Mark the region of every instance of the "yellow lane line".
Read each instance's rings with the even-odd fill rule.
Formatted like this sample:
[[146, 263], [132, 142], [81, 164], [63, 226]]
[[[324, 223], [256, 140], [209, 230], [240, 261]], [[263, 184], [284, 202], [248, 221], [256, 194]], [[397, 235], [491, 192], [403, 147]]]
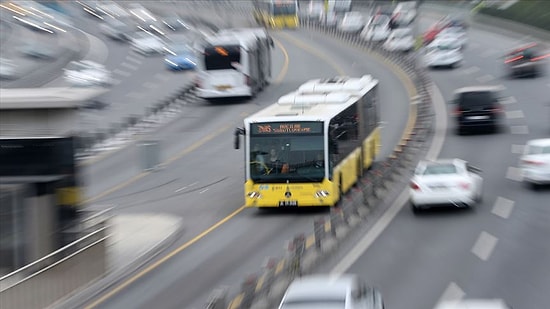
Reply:
[[232, 218], [244, 210], [246, 208], [242, 206], [236, 210], [232, 213], [184, 244], [139, 272], [121, 284], [111, 290], [100, 298], [95, 301], [89, 305], [84, 308], [88, 309], [93, 308], [99, 305], [128, 286], [140, 278], [147, 274], [161, 265], [167, 261], [171, 258], [195, 243], [211, 232], [213, 231]]

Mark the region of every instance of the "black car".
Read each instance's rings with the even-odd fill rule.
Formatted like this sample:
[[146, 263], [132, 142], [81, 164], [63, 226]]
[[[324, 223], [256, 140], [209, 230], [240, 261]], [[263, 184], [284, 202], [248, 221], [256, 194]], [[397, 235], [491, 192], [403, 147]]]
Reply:
[[501, 126], [503, 110], [499, 97], [500, 88], [492, 86], [472, 86], [455, 90], [455, 96], [453, 100], [454, 108], [453, 113], [456, 119], [457, 133], [461, 134], [475, 130], [489, 129], [496, 133]]
[[537, 43], [533, 43], [515, 49], [506, 54], [504, 62], [507, 72], [506, 72], [509, 77], [519, 77], [528, 76], [535, 77], [541, 74], [543, 70], [543, 58], [545, 57], [542, 52]]

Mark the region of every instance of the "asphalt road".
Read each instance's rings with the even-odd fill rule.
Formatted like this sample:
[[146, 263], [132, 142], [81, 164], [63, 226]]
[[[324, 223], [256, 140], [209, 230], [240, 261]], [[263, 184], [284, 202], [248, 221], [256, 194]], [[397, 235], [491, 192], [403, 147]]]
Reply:
[[[371, 74], [380, 80], [381, 119], [384, 123], [382, 156], [388, 155], [400, 138], [408, 117], [408, 94], [398, 77], [386, 67], [360, 51], [334, 40], [301, 30], [272, 33], [278, 42], [274, 55], [274, 83], [253, 101], [224, 105], [215, 105], [199, 102], [187, 105], [179, 118], [150, 138], [159, 140], [163, 146], [163, 158], [169, 161], [160, 171], [143, 174], [139, 172], [139, 150], [134, 145], [89, 166], [86, 173], [89, 184], [89, 196], [100, 196], [89, 204], [96, 209], [115, 205], [115, 213], [149, 212], [156, 211], [182, 216], [185, 225], [184, 234], [172, 248], [180, 250], [157, 268], [136, 280], [129, 286], [120, 290], [115, 286], [106, 293], [113, 293], [96, 305], [102, 308], [151, 308], [202, 308], [212, 289], [220, 285], [230, 285], [234, 293], [245, 273], [257, 271], [266, 256], [281, 256], [285, 241], [298, 233], [310, 233], [312, 226], [312, 217], [325, 211], [275, 212], [260, 212], [255, 209], [241, 210], [243, 178], [242, 152], [232, 149], [233, 127], [240, 126], [244, 117], [273, 102], [280, 96], [293, 90], [308, 79], [346, 74], [356, 76]], [[198, 236], [222, 219], [226, 222], [203, 236]], [[126, 181], [129, 182], [115, 191], [104, 191]], [[289, 63], [285, 64], [285, 54], [288, 54]]]
[[[550, 90], [549, 74], [541, 77], [513, 80], [504, 77], [501, 57], [505, 51], [531, 39], [520, 36], [506, 36], [470, 28], [468, 45], [465, 50], [465, 64], [458, 69], [432, 71], [431, 76], [446, 101], [450, 98], [454, 89], [464, 86], [484, 84], [504, 86], [505, 108], [505, 128], [502, 133], [459, 136], [455, 135], [453, 118], [448, 118], [449, 128], [443, 131], [445, 142], [439, 157], [459, 157], [483, 169], [484, 185], [483, 202], [471, 211], [429, 211], [416, 217], [406, 206], [390, 221], [389, 212], [380, 219], [385, 229], [369, 247], [364, 239], [356, 239], [357, 246], [369, 249], [358, 256], [342, 254], [339, 260], [321, 270], [358, 273], [382, 291], [388, 308], [432, 308], [440, 299], [459, 298], [502, 298], [514, 308], [546, 308], [550, 302], [550, 248], [547, 236], [550, 232], [550, 189], [534, 191], [521, 184], [517, 167], [521, 149], [528, 139], [548, 137], [550, 129], [550, 108], [547, 94]], [[420, 28], [425, 29], [435, 20], [432, 15], [420, 19]], [[349, 251], [355, 246], [350, 244]]]

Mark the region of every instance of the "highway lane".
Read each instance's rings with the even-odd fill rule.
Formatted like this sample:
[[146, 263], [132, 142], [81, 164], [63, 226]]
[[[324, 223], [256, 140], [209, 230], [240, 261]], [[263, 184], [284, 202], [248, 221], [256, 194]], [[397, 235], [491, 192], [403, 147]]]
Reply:
[[[502, 298], [515, 308], [545, 308], [550, 302], [550, 298], [547, 292], [550, 288], [550, 247], [546, 236], [550, 233], [549, 190], [531, 191], [519, 182], [517, 167], [519, 152], [528, 139], [548, 136], [548, 122], [544, 106], [548, 89], [548, 75], [534, 79], [511, 80], [502, 77], [502, 59], [497, 58], [507, 49], [526, 39], [519, 36], [505, 36], [474, 29], [469, 30], [470, 43], [465, 51], [465, 65], [455, 70], [438, 70], [431, 73], [445, 100], [451, 99], [453, 89], [463, 86], [481, 84], [504, 85], [506, 128], [500, 133], [492, 134], [456, 136], [452, 117], [448, 119], [450, 126], [445, 133], [445, 143], [439, 157], [457, 157], [465, 159], [482, 168], [485, 181], [483, 203], [471, 211], [430, 211], [415, 217], [407, 207], [403, 208], [374, 242], [346, 271], [359, 274], [381, 289], [389, 308], [432, 308], [441, 298]], [[424, 30], [435, 19], [424, 17], [419, 25]], [[322, 271], [329, 271], [333, 267], [325, 267]]]
[[[332, 39], [327, 39], [318, 34], [298, 30], [274, 34], [288, 51], [290, 62], [287, 77], [280, 83], [270, 87], [252, 103], [225, 106], [197, 105], [186, 107], [198, 113], [204, 112], [215, 117], [214, 122], [229, 125], [221, 127], [225, 134], [217, 135], [200, 147], [172, 163], [162, 170], [142, 177], [132, 184], [95, 201], [97, 207], [111, 202], [119, 207], [116, 212], [137, 212], [150, 211], [167, 212], [182, 216], [185, 223], [185, 232], [174, 248], [188, 242], [212, 225], [241, 207], [243, 175], [242, 152], [232, 150], [232, 128], [240, 124], [244, 115], [270, 103], [283, 94], [295, 89], [298, 85], [308, 79], [339, 74], [360, 75], [370, 73], [381, 80], [381, 118], [386, 124], [383, 133], [383, 154], [387, 155], [399, 139], [408, 116], [408, 94], [397, 76], [389, 72], [387, 68], [361, 52]], [[243, 211], [214, 231], [172, 258], [119, 293], [116, 287], [112, 290], [115, 294], [99, 306], [108, 308], [121, 307], [155, 307], [170, 308], [177, 306], [201, 307], [212, 289], [221, 284], [230, 284], [234, 290], [247, 271], [258, 271], [265, 256], [281, 256], [284, 242], [296, 234], [310, 232], [313, 218], [320, 211], [293, 213], [261, 213], [254, 209]], [[194, 130], [213, 132], [211, 123], [207, 122]], [[186, 125], [177, 123], [173, 128]], [[222, 114], [213, 111], [224, 109]]]

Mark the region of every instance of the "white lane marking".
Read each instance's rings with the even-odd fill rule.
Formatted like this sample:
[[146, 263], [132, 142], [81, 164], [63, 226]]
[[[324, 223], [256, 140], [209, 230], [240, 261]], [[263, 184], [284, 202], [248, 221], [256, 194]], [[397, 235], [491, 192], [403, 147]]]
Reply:
[[125, 62], [122, 62], [120, 65], [123, 67], [127, 67], [125, 68], [136, 70], [137, 68], [138, 67], [134, 64], [129, 63]]
[[142, 63], [142, 59], [139, 59], [137, 58], [133, 55], [127, 55], [125, 59], [128, 61], [133, 62], [137, 64], [141, 64]]
[[512, 104], [517, 103], [517, 99], [513, 96], [509, 96], [509, 97], [502, 98], [500, 101], [501, 104]]
[[525, 145], [521, 145], [513, 144], [512, 147], [512, 153], [517, 154], [523, 154], [525, 150]]
[[199, 194], [205, 193], [205, 192], [209, 190], [208, 188], [205, 189], [200, 191]]
[[472, 74], [477, 72], [480, 71], [480, 68], [476, 66], [472, 66], [474, 67], [470, 67], [462, 70], [462, 73], [467, 74]]
[[513, 111], [506, 111], [506, 118], [509, 119], [513, 119], [524, 118], [524, 114], [522, 110], [517, 110]]
[[514, 206], [514, 201], [504, 198], [499, 196], [495, 202], [493, 207], [492, 209], [492, 213], [505, 219], [509, 218], [509, 217]]
[[510, 129], [511, 133], [514, 134], [528, 134], [529, 132], [528, 127], [524, 125], [518, 125], [516, 126], [511, 126]]
[[465, 292], [454, 282], [450, 282], [449, 284], [440, 297], [436, 304], [436, 309], [440, 303], [448, 301], [458, 301], [465, 297]]
[[[405, 188], [381, 217], [373, 226], [341, 260], [331, 271], [332, 274], [341, 274], [347, 271], [347, 269], [357, 261], [391, 222], [397, 214], [405, 205], [409, 197], [409, 191]], [[445, 139], [447, 123], [447, 119], [446, 104], [442, 94], [435, 84], [432, 83], [430, 89], [432, 93], [434, 104], [434, 108], [436, 116], [435, 123], [435, 132], [434, 137], [425, 159], [431, 160], [435, 159], [439, 155]]]
[[196, 183], [197, 185], [197, 182], [193, 182], [195, 183], [192, 183], [188, 185], [183, 187], [176, 190], [175, 191], [176, 193], [186, 189], [189, 187], [194, 186]]
[[146, 82], [142, 84], [142, 87], [149, 89], [154, 89], [159, 87], [159, 84], [151, 82]]
[[473, 247], [472, 246], [471, 252], [479, 258], [484, 261], [488, 260], [498, 241], [496, 237], [484, 231], [482, 231], [479, 236]]
[[506, 174], [506, 178], [514, 181], [518, 181], [518, 182], [522, 181], [522, 171], [520, 168], [516, 167], [508, 167]]
[[487, 74], [476, 78], [477, 81], [481, 83], [485, 83], [491, 81], [495, 79], [494, 76], [490, 75], [491, 74]]
[[113, 74], [116, 74], [121, 75], [127, 77], [131, 75], [132, 73], [118, 69], [114, 69], [116, 70], [113, 70]]

